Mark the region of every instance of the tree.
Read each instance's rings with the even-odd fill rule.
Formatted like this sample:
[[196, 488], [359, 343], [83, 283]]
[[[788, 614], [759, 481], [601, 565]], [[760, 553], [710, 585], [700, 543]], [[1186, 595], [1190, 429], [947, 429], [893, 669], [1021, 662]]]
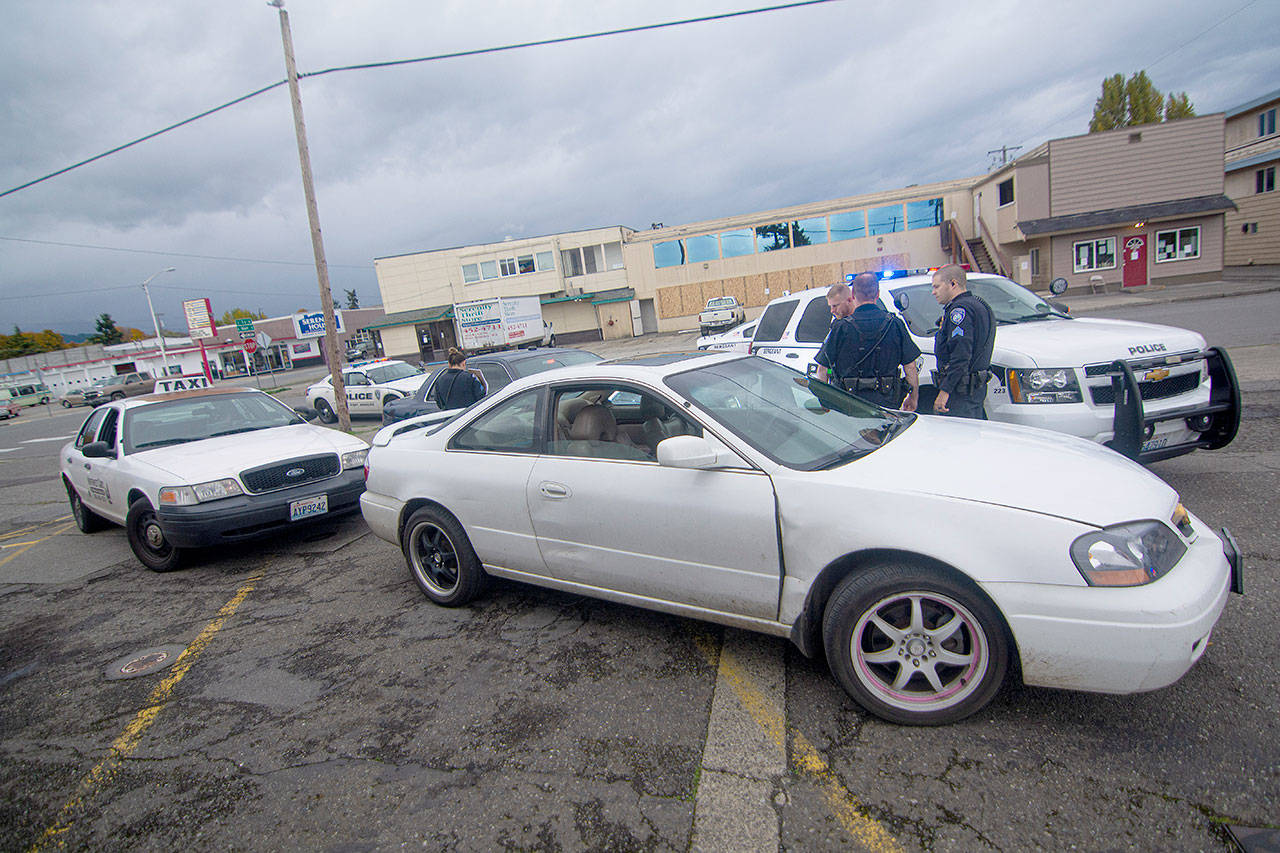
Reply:
[[1089, 127], [1090, 132], [1096, 132], [1191, 117], [1196, 113], [1185, 91], [1176, 95], [1170, 93], [1167, 101], [1155, 87], [1144, 70], [1135, 73], [1126, 81], [1121, 73], [1103, 79], [1101, 95], [1095, 102], [1095, 108]]
[[237, 319], [254, 319], [252, 320], [266, 319], [267, 315], [263, 311], [254, 312], [240, 308], [234, 308], [227, 311], [217, 320], [216, 325], [221, 326], [234, 326]]
[[95, 333], [87, 338], [87, 342], [97, 344], [108, 345], [121, 343], [124, 339], [123, 333], [116, 325], [108, 313], [102, 313], [95, 322]]
[[359, 301], [357, 293], [355, 289], [343, 289], [346, 296], [346, 308], [354, 310], [359, 308]]

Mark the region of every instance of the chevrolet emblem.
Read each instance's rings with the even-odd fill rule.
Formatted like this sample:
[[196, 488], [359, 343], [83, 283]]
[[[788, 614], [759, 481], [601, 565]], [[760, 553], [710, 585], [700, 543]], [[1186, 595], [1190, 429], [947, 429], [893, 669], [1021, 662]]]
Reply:
[[1170, 375], [1170, 371], [1165, 368], [1156, 368], [1147, 371], [1143, 376], [1142, 381], [1150, 382], [1162, 380], [1166, 378]]

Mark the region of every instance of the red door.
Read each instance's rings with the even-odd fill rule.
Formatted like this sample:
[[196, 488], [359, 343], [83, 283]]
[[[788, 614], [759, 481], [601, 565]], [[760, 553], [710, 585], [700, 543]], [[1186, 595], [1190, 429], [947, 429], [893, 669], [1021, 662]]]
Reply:
[[1123, 287], [1129, 287], [1143, 286], [1147, 284], [1147, 240], [1145, 234], [1129, 236], [1125, 241], [1123, 252]]

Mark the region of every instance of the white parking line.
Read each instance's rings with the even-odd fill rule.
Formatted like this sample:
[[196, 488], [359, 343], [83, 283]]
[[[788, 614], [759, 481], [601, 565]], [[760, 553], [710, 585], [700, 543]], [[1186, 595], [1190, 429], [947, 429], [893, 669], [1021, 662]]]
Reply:
[[21, 448], [0, 448], [0, 453], [15, 452]]

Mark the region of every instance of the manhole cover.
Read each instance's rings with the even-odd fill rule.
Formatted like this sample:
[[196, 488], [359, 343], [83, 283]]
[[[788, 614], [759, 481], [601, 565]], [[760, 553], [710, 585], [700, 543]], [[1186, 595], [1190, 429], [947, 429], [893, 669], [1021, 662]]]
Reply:
[[184, 650], [185, 646], [173, 645], [149, 649], [131, 654], [113, 663], [107, 668], [106, 677], [110, 680], [127, 679], [146, 675], [167, 668], [173, 664]]

